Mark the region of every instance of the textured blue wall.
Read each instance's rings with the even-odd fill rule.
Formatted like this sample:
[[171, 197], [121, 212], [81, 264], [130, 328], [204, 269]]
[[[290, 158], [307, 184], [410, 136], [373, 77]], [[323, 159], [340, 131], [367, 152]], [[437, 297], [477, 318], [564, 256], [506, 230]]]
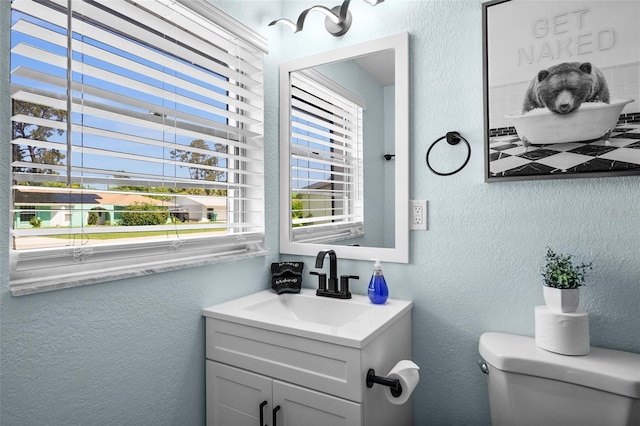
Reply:
[[[640, 352], [638, 304], [640, 293], [640, 177], [557, 180], [484, 184], [483, 172], [481, 1], [387, 1], [373, 8], [362, 2], [352, 2], [354, 23], [348, 35], [337, 39], [323, 31], [323, 18], [312, 16], [304, 32], [294, 35], [283, 28], [265, 27], [270, 20], [281, 16], [294, 17], [307, 5], [339, 3], [322, 1], [248, 1], [226, 0], [213, 3], [269, 38], [270, 46], [265, 77], [267, 241], [268, 257], [16, 298], [8, 295], [6, 250], [0, 256], [1, 425], [98, 424], [155, 424], [195, 425], [204, 423], [204, 331], [200, 308], [267, 287], [269, 263], [277, 258], [278, 176], [278, 62], [405, 31], [411, 33], [411, 198], [429, 200], [429, 231], [412, 233], [410, 265], [382, 264], [392, 297], [414, 300], [413, 322], [414, 360], [422, 367], [422, 380], [414, 394], [415, 425], [489, 424], [485, 377], [476, 366], [478, 337], [486, 330], [533, 335], [533, 308], [543, 303], [538, 272], [546, 244], [595, 260], [595, 269], [581, 299], [590, 315], [592, 344]], [[423, 158], [430, 143], [450, 130], [460, 131], [473, 145], [471, 162], [462, 172], [450, 177], [439, 177], [428, 171]], [[8, 2], [0, 1], [1, 99], [8, 97], [7, 76]], [[372, 265], [366, 262], [340, 260], [339, 273], [357, 273], [363, 278], [352, 283], [352, 290], [364, 295]], [[6, 189], [9, 183], [9, 128], [5, 123], [0, 128], [0, 180]], [[8, 248], [8, 190], [0, 191], [0, 246]], [[455, 166], [464, 152], [452, 148], [437, 164]], [[0, 108], [1, 123], [10, 122], [7, 105]]]

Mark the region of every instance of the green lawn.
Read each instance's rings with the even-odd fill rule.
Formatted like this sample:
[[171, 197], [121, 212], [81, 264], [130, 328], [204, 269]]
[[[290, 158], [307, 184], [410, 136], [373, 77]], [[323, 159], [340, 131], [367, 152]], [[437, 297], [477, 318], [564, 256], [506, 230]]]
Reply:
[[[177, 228], [176, 230], [168, 231], [131, 232], [116, 232], [94, 233], [87, 234], [89, 239], [98, 240], [105, 240], [125, 238], [129, 238], [146, 237], [168, 235], [177, 233], [182, 234], [207, 233], [216, 232], [226, 232], [227, 228], [211, 229], [191, 229]], [[68, 235], [55, 235], [50, 237], [64, 239], [68, 238]], [[118, 229], [122, 229], [122, 227], [118, 227]]]

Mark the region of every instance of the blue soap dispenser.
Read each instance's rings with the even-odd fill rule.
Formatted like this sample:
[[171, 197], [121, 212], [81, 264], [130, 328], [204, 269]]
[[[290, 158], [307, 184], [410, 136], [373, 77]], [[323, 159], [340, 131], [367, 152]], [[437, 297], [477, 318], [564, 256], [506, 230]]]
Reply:
[[375, 304], [383, 304], [387, 301], [389, 293], [388, 292], [388, 288], [385, 279], [383, 275], [381, 265], [377, 259], [375, 262], [373, 274], [370, 281], [368, 288], [368, 296], [371, 302]]

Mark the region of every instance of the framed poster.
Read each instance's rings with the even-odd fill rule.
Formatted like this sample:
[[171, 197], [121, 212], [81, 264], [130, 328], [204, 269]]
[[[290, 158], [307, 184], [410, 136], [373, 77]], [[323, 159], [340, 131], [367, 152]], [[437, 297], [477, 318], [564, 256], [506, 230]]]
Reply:
[[538, 0], [498, 0], [483, 3], [483, 48], [485, 147], [485, 178], [487, 182], [509, 180], [634, 175], [640, 175], [640, 24], [640, 0], [576, 0], [560, 1]]

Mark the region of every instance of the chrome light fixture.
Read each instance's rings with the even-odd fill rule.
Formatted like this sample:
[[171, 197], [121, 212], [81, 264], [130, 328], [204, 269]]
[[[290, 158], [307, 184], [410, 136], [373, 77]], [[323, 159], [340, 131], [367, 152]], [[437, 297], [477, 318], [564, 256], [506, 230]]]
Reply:
[[[306, 16], [311, 12], [316, 11], [326, 15], [325, 23], [325, 27], [328, 32], [334, 36], [338, 37], [344, 35], [350, 28], [352, 21], [352, 16], [348, 9], [350, 0], [344, 0], [342, 5], [336, 6], [330, 9], [324, 6], [316, 5], [304, 10], [299, 16], [296, 23], [286, 18], [277, 19], [268, 24], [268, 27], [279, 23], [288, 27], [295, 33], [302, 31]], [[374, 7], [385, 0], [363, 0]]]

